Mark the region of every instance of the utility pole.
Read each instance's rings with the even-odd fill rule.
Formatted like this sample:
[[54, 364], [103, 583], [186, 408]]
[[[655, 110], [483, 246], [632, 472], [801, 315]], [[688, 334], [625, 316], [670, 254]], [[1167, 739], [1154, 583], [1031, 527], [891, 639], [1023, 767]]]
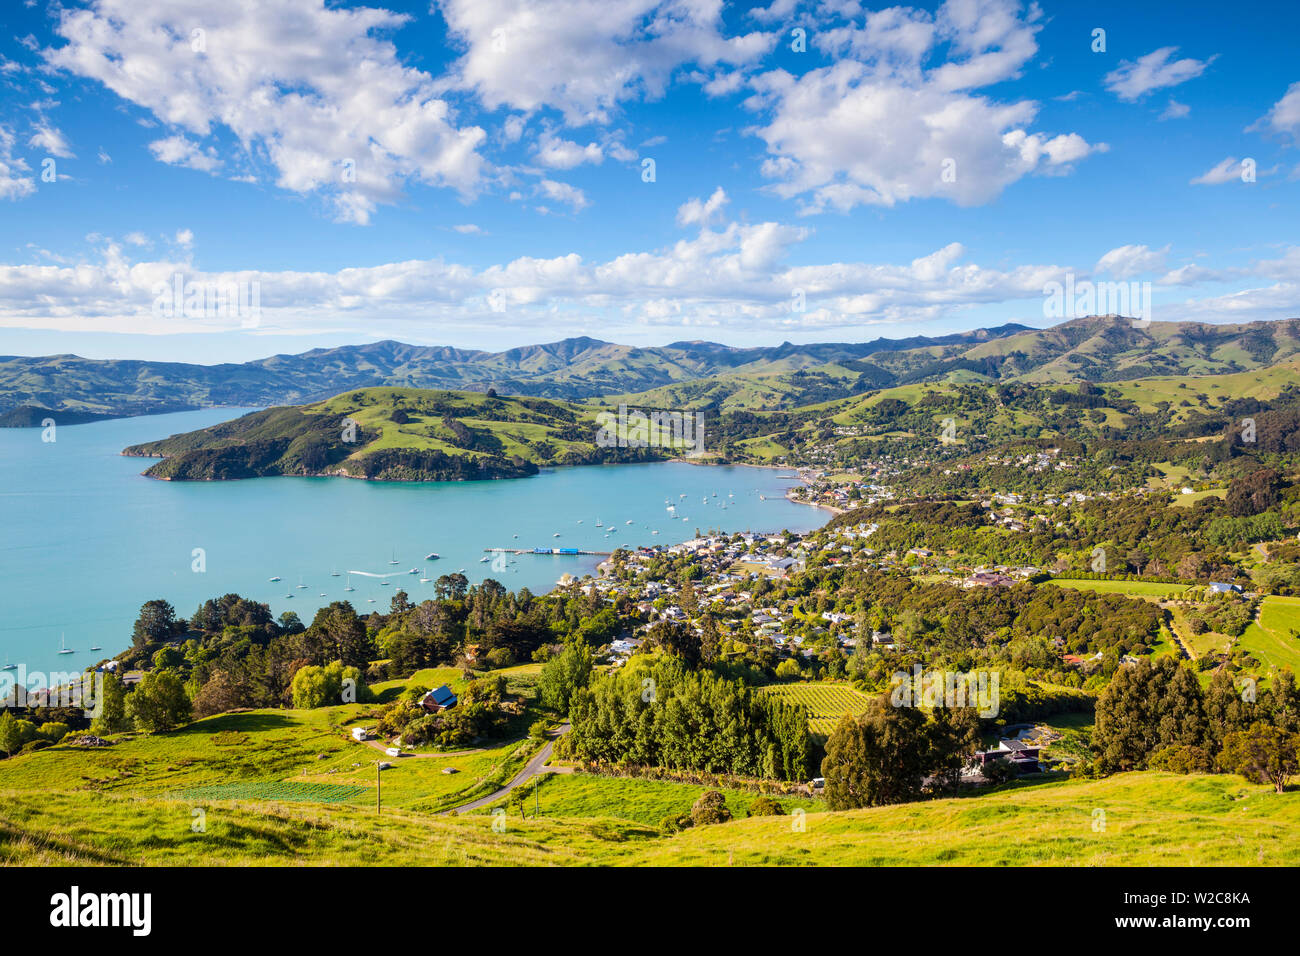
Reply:
[[376, 810], [377, 816], [381, 815], [382, 797], [382, 793], [381, 762], [377, 761], [376, 764]]

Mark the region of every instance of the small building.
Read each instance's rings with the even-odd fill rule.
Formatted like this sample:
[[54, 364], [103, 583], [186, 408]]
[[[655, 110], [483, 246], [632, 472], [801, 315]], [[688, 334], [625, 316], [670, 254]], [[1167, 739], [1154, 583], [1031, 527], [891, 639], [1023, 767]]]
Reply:
[[351, 735], [353, 740], [359, 742], [363, 742], [367, 740], [370, 735], [367, 729], [360, 727], [356, 727], [351, 730]]
[[1241, 586], [1235, 584], [1219, 582], [1210, 582], [1208, 586], [1209, 593], [1217, 594], [1222, 593], [1240, 593], [1242, 590]]
[[458, 698], [448, 685], [445, 684], [426, 693], [421, 700], [422, 707], [429, 713], [438, 713], [449, 709], [457, 704]]

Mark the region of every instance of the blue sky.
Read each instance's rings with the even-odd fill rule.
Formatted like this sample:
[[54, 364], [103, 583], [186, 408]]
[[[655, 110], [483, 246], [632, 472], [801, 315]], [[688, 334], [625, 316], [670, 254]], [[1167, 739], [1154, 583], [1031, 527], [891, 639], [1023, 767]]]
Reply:
[[[1300, 249], [1295, 227], [1300, 171], [1300, 70], [1294, 55], [1300, 8], [1279, 3], [1238, 12], [1210, 2], [1082, 4], [963, 0], [887, 8], [842, 1], [723, 4], [709, 0], [468, 0], [377, 6], [292, 0], [102, 0], [7, 7], [0, 50], [0, 353], [142, 357], [211, 362], [383, 338], [493, 350], [580, 334], [640, 345], [701, 338], [738, 345], [941, 333], [1012, 321], [1047, 326], [1043, 285], [1060, 280], [1150, 282], [1152, 319], [1239, 322], [1299, 315]], [[159, 304], [179, 281], [244, 292], [243, 310]]]

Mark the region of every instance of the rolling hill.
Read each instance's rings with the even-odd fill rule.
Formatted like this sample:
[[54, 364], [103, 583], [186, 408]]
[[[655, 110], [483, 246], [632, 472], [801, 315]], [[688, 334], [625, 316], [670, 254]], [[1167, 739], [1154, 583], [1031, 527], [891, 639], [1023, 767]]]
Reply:
[[599, 428], [595, 409], [541, 398], [501, 397], [486, 393], [379, 387], [350, 391], [318, 403], [265, 409], [211, 427], [129, 447], [123, 455], [163, 458], [144, 472], [148, 476], [168, 480], [217, 480], [279, 475], [318, 476], [333, 475], [381, 480], [462, 480], [523, 477], [536, 473], [540, 464], [588, 464], [668, 458], [669, 452], [654, 448], [599, 447], [595, 442]]

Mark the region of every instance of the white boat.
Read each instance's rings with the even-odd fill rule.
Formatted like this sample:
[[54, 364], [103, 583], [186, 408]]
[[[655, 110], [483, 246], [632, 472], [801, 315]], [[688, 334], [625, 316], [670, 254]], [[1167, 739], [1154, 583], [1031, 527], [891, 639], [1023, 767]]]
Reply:
[[430, 583], [431, 579], [425, 577], [421, 577], [423, 578], [420, 578], [420, 583]]
[[386, 580], [385, 581], [381, 581], [381, 586], [391, 586], [391, 582], [390, 582]]
[[356, 590], [350, 583], [350, 572], [347, 577], [347, 582], [345, 588], [344, 587], [345, 592], [350, 592]]
[[595, 523], [595, 527], [603, 527], [603, 525], [602, 521], [598, 520]]
[[457, 573], [459, 574], [463, 574], [464, 573], [466, 569], [464, 568], [460, 568], [462, 569], [458, 569]]
[[103, 647], [98, 645], [94, 645], [89, 648], [90, 651], [102, 651]]
[[4, 665], [0, 670], [5, 670], [5, 671], [17, 669], [18, 665], [9, 663], [8, 657], [6, 654], [6, 661]]
[[395, 548], [392, 552], [392, 558], [389, 563], [392, 565], [396, 565], [400, 563], [395, 556]]
[[63, 635], [61, 635], [61, 648], [58, 653], [62, 655], [71, 654], [75, 653], [75, 650], [66, 648], [66, 647]]
[[319, 596], [323, 597], [327, 596], [326, 592], [321, 592], [320, 591]]
[[367, 601], [369, 603], [375, 603], [375, 599], [373, 598], [368, 598]]
[[407, 573], [411, 575], [417, 575], [421, 572], [417, 568], [409, 569]]
[[273, 583], [278, 582], [282, 580], [280, 576], [273, 576], [268, 580]]
[[634, 523], [633, 520], [628, 519], [625, 523], [627, 525], [631, 525]]
[[480, 557], [480, 563], [485, 563], [491, 560], [490, 556], [486, 556]]
[[658, 535], [660, 532], [657, 530], [652, 530], [652, 535]]
[[440, 556], [435, 552], [431, 552], [425, 556], [425, 560], [439, 560]]
[[330, 575], [332, 577], [336, 577], [340, 576], [340, 572], [336, 570], [331, 570]]
[[305, 589], [307, 586], [303, 583], [302, 582], [302, 578], [300, 575], [300, 582], [296, 587], [299, 589]]
[[561, 536], [560, 533], [557, 532], [552, 535], [557, 538]]

